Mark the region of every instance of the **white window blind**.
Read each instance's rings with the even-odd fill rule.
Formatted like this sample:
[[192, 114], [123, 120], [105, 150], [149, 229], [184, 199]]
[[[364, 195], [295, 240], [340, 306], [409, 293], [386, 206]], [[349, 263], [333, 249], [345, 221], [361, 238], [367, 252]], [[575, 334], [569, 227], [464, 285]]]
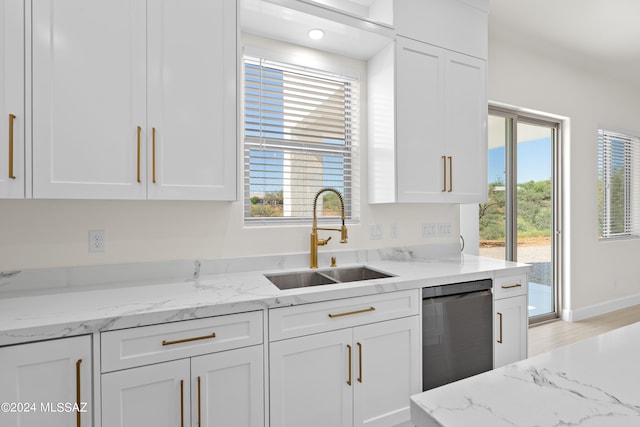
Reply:
[[606, 239], [640, 236], [640, 159], [639, 152], [640, 138], [601, 129], [598, 134], [598, 156], [599, 196], [599, 238]]
[[[246, 223], [263, 223], [307, 221], [312, 215], [313, 198], [318, 190], [325, 187], [334, 188], [344, 195], [346, 217], [351, 219], [357, 217], [354, 209], [357, 190], [357, 157], [359, 114], [358, 82], [354, 79], [257, 58], [244, 57], [244, 206]], [[326, 192], [318, 201], [318, 216], [336, 217], [340, 215], [338, 199], [332, 192]]]

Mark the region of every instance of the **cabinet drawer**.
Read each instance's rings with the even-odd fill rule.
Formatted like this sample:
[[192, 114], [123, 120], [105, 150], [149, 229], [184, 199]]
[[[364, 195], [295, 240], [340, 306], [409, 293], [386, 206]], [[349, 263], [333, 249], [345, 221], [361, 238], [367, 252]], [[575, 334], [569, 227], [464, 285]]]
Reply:
[[275, 341], [305, 335], [350, 327], [419, 314], [419, 289], [396, 292], [302, 305], [269, 310], [269, 325], [270, 341]]
[[526, 274], [522, 274], [518, 275], [513, 275], [501, 277], [496, 277], [494, 281], [494, 299], [498, 299], [522, 295], [526, 295], [528, 292], [528, 283]]
[[171, 323], [101, 333], [101, 354], [102, 372], [106, 372], [220, 351], [263, 343], [263, 332], [262, 311], [251, 312]]

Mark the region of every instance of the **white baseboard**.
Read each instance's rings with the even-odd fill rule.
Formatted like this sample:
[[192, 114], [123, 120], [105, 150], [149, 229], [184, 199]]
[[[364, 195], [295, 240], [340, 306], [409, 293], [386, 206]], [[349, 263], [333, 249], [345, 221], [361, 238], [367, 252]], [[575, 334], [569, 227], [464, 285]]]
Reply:
[[630, 296], [597, 304], [574, 310], [563, 309], [562, 314], [562, 319], [571, 322], [579, 321], [603, 314], [640, 304], [640, 294]]

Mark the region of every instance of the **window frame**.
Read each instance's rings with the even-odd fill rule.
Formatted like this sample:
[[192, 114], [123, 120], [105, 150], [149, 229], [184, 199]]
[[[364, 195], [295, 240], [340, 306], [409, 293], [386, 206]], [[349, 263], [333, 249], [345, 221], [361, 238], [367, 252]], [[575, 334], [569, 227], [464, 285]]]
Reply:
[[[361, 100], [359, 96], [361, 81], [359, 73], [352, 69], [331, 61], [313, 61], [314, 68], [297, 65], [296, 56], [289, 53], [275, 52], [259, 48], [245, 47], [242, 57], [241, 67], [242, 71], [242, 98], [241, 125], [243, 166], [242, 179], [243, 194], [242, 198], [243, 206], [243, 221], [245, 226], [270, 226], [300, 224], [310, 224], [312, 220], [311, 212], [296, 216], [280, 216], [276, 217], [260, 216], [250, 216], [251, 203], [250, 160], [249, 150], [262, 145], [266, 139], [261, 137], [247, 136], [248, 130], [246, 119], [246, 59], [267, 61], [270, 67], [274, 64], [281, 64], [285, 71], [295, 70], [316, 77], [336, 78], [351, 82], [355, 87], [355, 96], [344, 101], [346, 106], [351, 102], [352, 110], [347, 107], [344, 120], [352, 126], [345, 128], [345, 141], [344, 146], [348, 153], [341, 157], [346, 162], [350, 162], [350, 166], [343, 166], [350, 169], [350, 174], [342, 174], [344, 189], [338, 188], [343, 196], [345, 203], [345, 214], [348, 223], [357, 223], [359, 219], [359, 135], [361, 126], [359, 113]], [[329, 144], [320, 144], [308, 151], [317, 151], [330, 154], [336, 154], [336, 147]], [[280, 149], [296, 146], [296, 142], [288, 140], [271, 140], [273, 146], [280, 145]], [[333, 222], [340, 216], [322, 216], [318, 215], [318, 223]], [[308, 200], [309, 211], [313, 203], [313, 195]], [[304, 144], [300, 143], [300, 149], [305, 152]], [[349, 115], [350, 111], [355, 113], [353, 119]], [[323, 184], [318, 189], [327, 187]]]
[[[598, 131], [598, 237], [600, 241], [640, 238], [640, 137], [634, 132], [614, 130], [601, 126]], [[616, 196], [612, 190], [615, 165], [616, 161], [623, 166], [623, 207], [622, 230], [612, 230], [614, 218], [613, 200]], [[622, 143], [622, 148], [613, 146], [616, 143]]]

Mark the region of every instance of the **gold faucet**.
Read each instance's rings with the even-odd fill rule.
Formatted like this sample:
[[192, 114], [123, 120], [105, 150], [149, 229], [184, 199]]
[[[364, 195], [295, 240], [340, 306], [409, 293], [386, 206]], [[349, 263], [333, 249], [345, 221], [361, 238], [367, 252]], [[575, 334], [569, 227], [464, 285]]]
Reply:
[[[310, 268], [317, 268], [318, 246], [323, 246], [327, 244], [331, 238], [323, 239], [318, 239], [317, 230], [337, 231], [341, 232], [341, 238], [340, 243], [347, 243], [347, 229], [345, 225], [345, 212], [343, 196], [336, 190], [332, 188], [323, 188], [316, 193], [313, 204], [313, 217], [312, 230], [310, 238]], [[325, 192], [333, 192], [338, 196], [341, 207], [341, 216], [342, 224], [341, 228], [321, 228], [317, 227], [317, 216], [316, 212], [317, 208], [317, 201], [320, 195]]]

